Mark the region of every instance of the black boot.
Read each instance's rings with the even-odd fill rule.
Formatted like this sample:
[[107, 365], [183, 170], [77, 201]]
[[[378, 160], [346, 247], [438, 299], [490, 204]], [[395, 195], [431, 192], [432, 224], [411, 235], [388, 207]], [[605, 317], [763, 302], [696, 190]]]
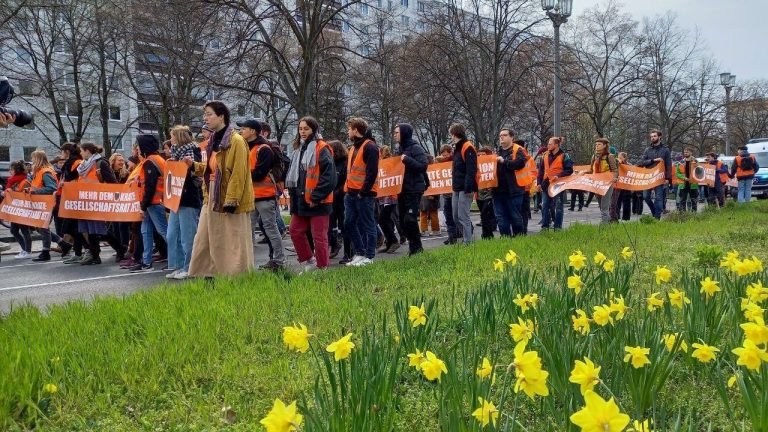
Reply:
[[32, 261], [35, 262], [43, 262], [50, 261], [51, 258], [49, 250], [42, 250], [38, 257], [33, 259]]

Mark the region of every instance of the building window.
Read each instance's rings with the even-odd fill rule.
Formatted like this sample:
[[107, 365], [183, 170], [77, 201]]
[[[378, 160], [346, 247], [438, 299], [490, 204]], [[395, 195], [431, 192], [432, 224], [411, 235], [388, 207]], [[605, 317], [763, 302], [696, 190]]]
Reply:
[[74, 81], [74, 73], [70, 71], [67, 71], [63, 69], [55, 69], [55, 74], [57, 82], [58, 80], [62, 84], [68, 86], [74, 86], [75, 82]]
[[57, 107], [59, 112], [59, 116], [63, 117], [68, 116], [79, 116], [82, 114], [78, 110], [77, 104], [72, 102], [64, 101], [57, 101]]
[[215, 50], [219, 50], [220, 48], [220, 41], [217, 39], [212, 39], [209, 44], [210, 48]]
[[424, 2], [420, 1], [417, 1], [417, 11], [420, 12], [425, 12], [425, 6]]
[[237, 105], [237, 109], [236, 111], [238, 116], [242, 117], [246, 115], [245, 114], [246, 110], [245, 105], [241, 104], [239, 105]]
[[363, 16], [367, 16], [369, 13], [368, 3], [361, 3], [361, 13]]
[[360, 50], [360, 54], [363, 56], [369, 56], [370, 54], [370, 47], [366, 45], [365, 46], [361, 46]]
[[22, 47], [15, 47], [14, 50], [16, 54], [18, 60], [26, 64], [30, 63], [31, 57], [32, 57], [30, 52], [26, 49]]
[[404, 15], [401, 16], [402, 25], [407, 28], [409, 25], [410, 21], [408, 16]]
[[10, 147], [8, 146], [0, 146], [0, 161], [3, 162], [10, 162]]
[[109, 120], [120, 121], [121, 119], [121, 110], [119, 106], [110, 106], [109, 109]]
[[409, 6], [409, 0], [401, 0], [401, 6], [402, 6], [406, 8], [410, 7]]
[[116, 151], [121, 151], [123, 148], [122, 142], [123, 140], [123, 136], [110, 136], [111, 148], [113, 152]]
[[25, 161], [30, 161], [31, 159], [31, 155], [36, 149], [37, 151], [37, 147], [23, 147], [23, 152], [24, 156], [23, 157]]

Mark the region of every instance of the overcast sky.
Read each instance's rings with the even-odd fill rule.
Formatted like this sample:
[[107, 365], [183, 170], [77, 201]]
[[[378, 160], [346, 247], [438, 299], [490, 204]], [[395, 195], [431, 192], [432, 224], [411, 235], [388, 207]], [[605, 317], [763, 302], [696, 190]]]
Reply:
[[[737, 76], [737, 82], [747, 79], [768, 79], [768, 24], [766, 20], [768, 16], [768, 0], [623, 0], [623, 9], [639, 21], [645, 16], [651, 16], [664, 13], [669, 10], [675, 12], [681, 25], [692, 30], [698, 28], [706, 46], [711, 54], [721, 66], [721, 71], [727, 71]], [[573, 0], [573, 16], [577, 16], [587, 9], [606, 0]]]

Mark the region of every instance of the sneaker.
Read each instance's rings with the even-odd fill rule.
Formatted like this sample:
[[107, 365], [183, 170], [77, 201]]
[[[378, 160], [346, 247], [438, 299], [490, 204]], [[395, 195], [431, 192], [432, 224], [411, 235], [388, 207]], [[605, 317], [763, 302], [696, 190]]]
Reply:
[[351, 261], [345, 264], [348, 266], [354, 266], [359, 262], [364, 259], [367, 259], [363, 256], [355, 255], [351, 260]]
[[401, 244], [397, 243], [393, 244], [384, 252], [391, 254], [395, 253], [401, 246]]
[[352, 258], [344, 256], [339, 262], [340, 265], [345, 265], [349, 264], [352, 260]]
[[259, 266], [259, 269], [262, 270], [276, 271], [281, 270], [285, 267], [284, 266], [283, 264], [277, 261], [273, 260], [269, 260], [267, 263]]
[[173, 279], [178, 280], [183, 280], [188, 278], [189, 276], [188, 272], [181, 270], [177, 272], [174, 275]]
[[79, 263], [82, 261], [83, 257], [79, 255], [72, 255], [62, 261], [63, 264], [74, 264]]
[[125, 269], [135, 266], [134, 265], [138, 263], [131, 257], [127, 259], [120, 262], [119, 267]]
[[364, 257], [356, 263], [352, 263], [351, 265], [356, 267], [360, 267], [368, 265], [373, 263], [373, 259], [367, 258], [368, 257]]
[[0, 252], [2, 251], [6, 251], [10, 249], [11, 248], [11, 244], [3, 242], [0, 242]]
[[303, 263], [299, 263], [303, 265], [303, 269], [304, 269], [302, 273], [311, 271], [317, 268], [316, 265], [316, 259], [313, 257]]
[[153, 269], [153, 267], [150, 263], [149, 265], [141, 263], [137, 263], [137, 264], [127, 269], [132, 273], [148, 271], [154, 270]]
[[79, 261], [76, 262], [79, 263], [85, 261], [90, 261], [88, 260], [92, 259], [92, 255], [90, 251], [87, 250], [83, 252], [82, 259]]
[[37, 257], [33, 259], [33, 262], [43, 262], [50, 261], [51, 257], [50, 256], [50, 251], [46, 250], [44, 250]]
[[22, 251], [13, 258], [18, 259], [25, 259], [29, 258], [30, 254], [29, 253], [25, 251]]
[[99, 257], [96, 257], [88, 256], [87, 259], [84, 259], [78, 264], [83, 265], [97, 265], [102, 263]]
[[166, 279], [175, 279], [175, 276], [181, 271], [177, 270], [165, 275]]

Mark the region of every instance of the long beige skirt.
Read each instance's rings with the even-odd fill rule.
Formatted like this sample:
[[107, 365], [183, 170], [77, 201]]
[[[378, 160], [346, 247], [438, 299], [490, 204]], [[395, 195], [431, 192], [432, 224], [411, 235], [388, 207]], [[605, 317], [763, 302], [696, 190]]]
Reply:
[[194, 241], [189, 273], [193, 277], [209, 277], [226, 275], [230, 276], [250, 271], [254, 266], [253, 242], [250, 213], [233, 214], [214, 212], [204, 205], [201, 212], [198, 228]]

